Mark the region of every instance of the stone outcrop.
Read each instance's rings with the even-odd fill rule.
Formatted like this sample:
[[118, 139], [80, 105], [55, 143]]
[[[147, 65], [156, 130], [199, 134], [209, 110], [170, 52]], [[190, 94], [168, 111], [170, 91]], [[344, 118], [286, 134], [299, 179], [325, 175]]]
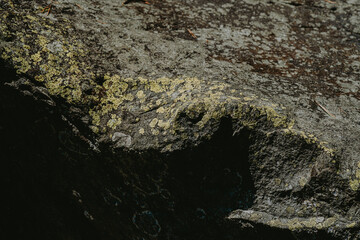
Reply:
[[175, 0], [129, 1], [126, 5], [117, 0], [98, 1], [88, 0], [31, 1], [1, 0], [0, 4], [1, 146], [1, 175], [4, 188], [0, 234], [1, 238], [80, 239], [216, 239], [266, 239], [272, 238], [299, 239], [359, 239], [360, 137], [360, 4], [356, 1], [256, 1]]

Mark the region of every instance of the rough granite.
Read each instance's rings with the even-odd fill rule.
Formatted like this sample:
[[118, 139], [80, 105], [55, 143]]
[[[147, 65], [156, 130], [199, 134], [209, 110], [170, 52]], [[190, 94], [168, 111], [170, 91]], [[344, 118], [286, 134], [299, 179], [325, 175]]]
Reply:
[[[323, 1], [189, 0], [169, 0], [135, 1], [125, 4], [118, 0], [97, 1], [91, 0], [26, 1], [0, 0], [0, 54], [2, 67], [2, 88], [3, 104], [12, 104], [9, 99], [29, 95], [45, 119], [47, 114], [57, 140], [49, 144], [61, 144], [65, 161], [103, 161], [102, 171], [89, 166], [89, 175], [95, 178], [88, 186], [79, 178], [61, 178], [65, 186], [56, 186], [57, 194], [73, 196], [68, 201], [80, 202], [75, 209], [85, 209], [80, 217], [94, 226], [101, 239], [236, 239], [239, 235], [251, 239], [268, 239], [269, 234], [290, 239], [359, 239], [360, 217], [360, 4], [357, 0]], [[26, 100], [17, 100], [13, 107], [27, 111], [20, 103]], [[85, 235], [68, 231], [73, 240]], [[54, 239], [68, 239], [58, 235]], [[10, 78], [6, 72], [13, 72]]]

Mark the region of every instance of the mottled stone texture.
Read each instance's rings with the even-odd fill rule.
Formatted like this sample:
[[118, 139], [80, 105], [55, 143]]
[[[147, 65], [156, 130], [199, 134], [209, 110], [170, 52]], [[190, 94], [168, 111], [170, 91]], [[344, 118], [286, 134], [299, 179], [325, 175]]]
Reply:
[[0, 239], [180, 239], [359, 239], [360, 226], [360, 3], [355, 0], [330, 1], [324, 0], [265, 1], [247, 0], [165, 0], [131, 1], [125, 4], [118, 0], [60, 0], [56, 1], [0, 0], [0, 135], [1, 139], [0, 164], [2, 189]]

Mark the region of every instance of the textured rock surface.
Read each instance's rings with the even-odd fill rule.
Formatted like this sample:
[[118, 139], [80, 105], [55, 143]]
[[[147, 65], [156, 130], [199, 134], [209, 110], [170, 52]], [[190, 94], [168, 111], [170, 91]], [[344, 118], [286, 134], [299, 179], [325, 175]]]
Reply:
[[355, 239], [359, 237], [360, 137], [360, 4], [356, 1], [226, 1], [154, 0], [147, 4], [135, 1], [125, 5], [117, 0], [98, 1], [88, 0], [61, 0], [51, 3], [51, 11], [44, 9], [50, 2], [40, 0], [30, 1], [0, 0], [1, 112], [0, 131], [2, 138], [2, 180], [6, 195], [3, 200], [1, 236], [18, 238], [31, 237], [59, 239], [248, 239], [267, 239], [273, 237], [291, 239]]

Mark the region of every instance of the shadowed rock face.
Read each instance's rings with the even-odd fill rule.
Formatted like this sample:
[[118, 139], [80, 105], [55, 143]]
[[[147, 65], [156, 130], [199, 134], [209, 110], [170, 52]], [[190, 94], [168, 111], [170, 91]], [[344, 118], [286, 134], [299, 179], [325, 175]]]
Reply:
[[360, 43], [360, 5], [355, 1], [200, 1], [153, 0], [146, 4], [142, 1], [131, 1], [123, 6], [120, 1], [61, 0], [51, 3], [42, 0], [30, 1], [1, 0], [0, 5], [0, 92], [1, 180], [5, 194], [2, 199], [0, 237], [6, 239], [38, 238], [43, 239], [177, 239], [355, 239], [359, 238], [360, 130]]

